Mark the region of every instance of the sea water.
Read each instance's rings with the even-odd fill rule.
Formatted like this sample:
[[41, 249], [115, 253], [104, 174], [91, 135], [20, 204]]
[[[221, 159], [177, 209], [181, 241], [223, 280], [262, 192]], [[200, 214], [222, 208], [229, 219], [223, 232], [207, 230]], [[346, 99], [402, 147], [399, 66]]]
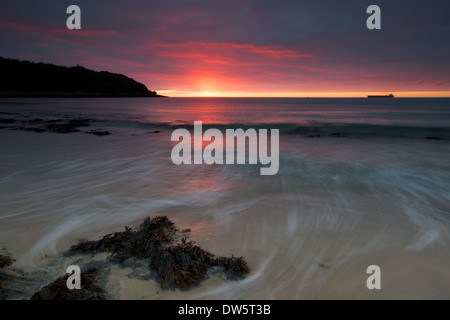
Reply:
[[[111, 271], [110, 286], [113, 298], [136, 299], [181, 298], [271, 299], [330, 298], [450, 298], [450, 250], [450, 99], [392, 99], [202, 98], [35, 99], [0, 99], [0, 117], [27, 121], [39, 118], [44, 120], [88, 118], [92, 120], [90, 129], [100, 128], [111, 132], [111, 136], [99, 137], [81, 133], [61, 134], [0, 130], [0, 246], [8, 248], [17, 260], [15, 267], [30, 276], [36, 274], [42, 277], [42, 285], [63, 274], [72, 261], [60, 255], [80, 239], [97, 240], [106, 233], [123, 230], [124, 226], [138, 226], [146, 216], [166, 215], [182, 228], [191, 228], [190, 238], [203, 248], [218, 255], [245, 257], [251, 269], [250, 275], [242, 281], [228, 281], [214, 274], [199, 287], [186, 291], [161, 291], [153, 279], [137, 280], [129, 276], [134, 271], [119, 269]], [[194, 121], [202, 121], [205, 128], [280, 129], [279, 172], [272, 176], [260, 176], [258, 166], [248, 164], [220, 165], [174, 165], [170, 155], [174, 144], [169, 137], [177, 127], [192, 130]], [[371, 265], [381, 266], [382, 282], [381, 290], [368, 290], [366, 268]], [[93, 257], [85, 257], [84, 264]]]

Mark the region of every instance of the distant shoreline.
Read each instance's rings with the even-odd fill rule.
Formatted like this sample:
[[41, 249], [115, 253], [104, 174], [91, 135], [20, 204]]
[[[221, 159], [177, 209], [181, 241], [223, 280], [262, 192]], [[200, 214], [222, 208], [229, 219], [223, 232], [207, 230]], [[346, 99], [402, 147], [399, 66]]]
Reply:
[[142, 95], [144, 96], [132, 95], [105, 95], [101, 94], [81, 93], [63, 92], [49, 93], [45, 92], [33, 93], [24, 93], [18, 92], [10, 93], [0, 92], [0, 98], [152, 98], [156, 97], [165, 98], [169, 98], [169, 96], [160, 95], [158, 94], [152, 96], [148, 96]]
[[[193, 96], [167, 96], [158, 94], [154, 96], [119, 95], [95, 95], [80, 93], [81, 94], [65, 93], [49, 94], [45, 93], [27, 94], [7, 94], [3, 92], [0, 92], [0, 99], [9, 99], [32, 98], [105, 98], [153, 98], [155, 97], [160, 98], [183, 99], [203, 99], [207, 100], [222, 99], [306, 99], [348, 99], [373, 100], [366, 97], [245, 97], [229, 97], [219, 96], [215, 97]], [[389, 101], [395, 100], [414, 99], [450, 99], [450, 97], [395, 97], [395, 99], [385, 99]]]
[[122, 74], [105, 71], [95, 71], [78, 65], [72, 67], [58, 66], [53, 64], [37, 62], [22, 61], [0, 57], [0, 69], [2, 73], [0, 77], [0, 97], [7, 98], [30, 98], [55, 97], [59, 98], [98, 97], [165, 97], [154, 91], [150, 90], [143, 84]]

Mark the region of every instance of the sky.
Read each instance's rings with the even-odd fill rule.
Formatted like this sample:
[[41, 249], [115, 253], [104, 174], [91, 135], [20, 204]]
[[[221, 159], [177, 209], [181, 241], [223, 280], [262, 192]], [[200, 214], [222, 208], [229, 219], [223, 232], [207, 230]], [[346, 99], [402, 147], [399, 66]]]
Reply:
[[[122, 73], [146, 85], [149, 89], [168, 96], [210, 96], [331, 97], [362, 97], [368, 94], [385, 94], [394, 93], [396, 97], [450, 97], [450, 0], [385, 0], [381, 1], [349, 0], [247, 0], [201, 0], [90, 1], [38, 0], [1, 0], [0, 5], [0, 56], [11, 58], [69, 66], [80, 65], [95, 70]], [[67, 6], [77, 4], [81, 10], [81, 30], [70, 30], [66, 28]], [[377, 4], [381, 10], [381, 30], [369, 30], [366, 26], [367, 6]]]

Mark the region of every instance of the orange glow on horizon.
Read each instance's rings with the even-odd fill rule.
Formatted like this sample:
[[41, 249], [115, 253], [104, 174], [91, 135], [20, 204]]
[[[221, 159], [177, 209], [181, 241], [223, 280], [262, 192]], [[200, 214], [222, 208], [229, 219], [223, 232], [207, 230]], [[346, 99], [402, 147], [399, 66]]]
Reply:
[[445, 98], [450, 97], [450, 91], [424, 91], [396, 92], [395, 91], [389, 92], [259, 92], [221, 91], [214, 91], [210, 89], [206, 89], [205, 91], [189, 91], [167, 90], [157, 90], [158, 94], [166, 95], [170, 97], [256, 97], [254, 98], [263, 97], [276, 97], [309, 98], [364, 98], [370, 95], [386, 95], [392, 93], [397, 98], [421, 98], [430, 97], [438, 98], [440, 97]]
[[401, 74], [374, 74], [346, 65], [323, 63], [320, 52], [315, 55], [307, 54], [303, 47], [261, 46], [250, 43], [218, 42], [198, 42], [189, 41], [180, 43], [157, 43], [152, 45], [150, 52], [155, 51], [159, 57], [173, 61], [177, 66], [176, 72], [170, 74], [160, 72], [129, 74], [134, 78], [160, 94], [171, 97], [307, 97], [315, 98], [334, 97], [350, 98], [354, 97], [364, 98], [370, 95], [387, 95], [391, 93], [396, 97], [450, 97], [450, 84], [443, 79], [432, 80], [405, 80]]
[[318, 63], [319, 57], [305, 54], [301, 48], [291, 49], [275, 46], [257, 46], [253, 44], [247, 44], [212, 42], [185, 42], [187, 43], [155, 44], [159, 56], [176, 60], [180, 64], [176, 74], [154, 73], [146, 73], [130, 74], [135, 78], [160, 94], [171, 97], [269, 97], [354, 98], [365, 98], [369, 95], [387, 95], [392, 93], [396, 98], [409, 97], [450, 97], [450, 90], [445, 81], [409, 81], [399, 80], [393, 75], [373, 75], [363, 71], [339, 65], [325, 67]]

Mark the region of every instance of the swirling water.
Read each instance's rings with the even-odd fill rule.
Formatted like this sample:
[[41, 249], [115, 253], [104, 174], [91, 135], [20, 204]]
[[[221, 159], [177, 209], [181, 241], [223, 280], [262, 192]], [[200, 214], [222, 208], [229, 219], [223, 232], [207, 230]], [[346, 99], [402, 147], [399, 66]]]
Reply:
[[[115, 298], [217, 298], [240, 299], [357, 298], [449, 298], [450, 188], [450, 99], [290, 99], [163, 98], [159, 99], [1, 99], [2, 118], [31, 119], [87, 118], [96, 120], [92, 125], [112, 132], [112, 136], [100, 137], [78, 133], [69, 134], [37, 133], [1, 130], [0, 225], [0, 244], [15, 255], [17, 267], [31, 274], [37, 271], [60, 276], [71, 261], [59, 255], [79, 239], [97, 239], [106, 233], [122, 229], [126, 225], [137, 225], [147, 216], [164, 213], [182, 227], [192, 229], [191, 238], [204, 248], [218, 254], [244, 256], [253, 271], [245, 280], [228, 282], [214, 275], [200, 287], [184, 292], [160, 292], [152, 280], [131, 281], [119, 269], [111, 278]], [[280, 170], [275, 176], [260, 176], [259, 165], [174, 165], [169, 156], [174, 143], [170, 141], [171, 131], [181, 126], [190, 129], [194, 120], [202, 120], [206, 128], [280, 128]], [[380, 265], [383, 277], [383, 289], [376, 293], [366, 288], [366, 267], [373, 264]]]

